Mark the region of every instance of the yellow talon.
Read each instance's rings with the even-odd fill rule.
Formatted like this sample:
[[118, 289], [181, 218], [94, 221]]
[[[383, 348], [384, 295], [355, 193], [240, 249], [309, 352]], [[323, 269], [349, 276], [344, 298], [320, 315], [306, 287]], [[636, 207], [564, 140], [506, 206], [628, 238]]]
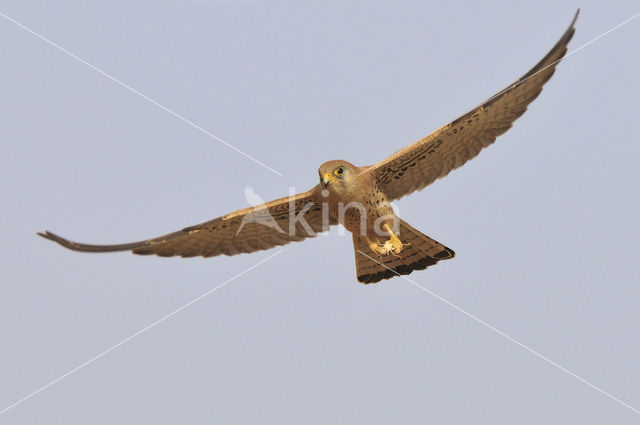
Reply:
[[367, 238], [367, 242], [370, 248], [376, 255], [380, 255], [382, 254], [380, 251], [380, 245], [376, 239], [376, 241], [372, 241], [367, 235], [366, 240]]
[[410, 244], [403, 244], [401, 240], [394, 234], [388, 224], [384, 225], [386, 231], [389, 233], [390, 238], [382, 244], [379, 243], [378, 240], [373, 241], [367, 237], [367, 241], [370, 248], [376, 255], [380, 256], [387, 255], [391, 254], [396, 256], [402, 252], [404, 246]]
[[390, 240], [385, 243], [385, 245], [390, 244], [392, 249], [391, 253], [398, 255], [403, 249], [403, 244], [401, 240], [395, 235], [388, 224], [384, 224], [385, 230], [389, 233], [390, 237]]

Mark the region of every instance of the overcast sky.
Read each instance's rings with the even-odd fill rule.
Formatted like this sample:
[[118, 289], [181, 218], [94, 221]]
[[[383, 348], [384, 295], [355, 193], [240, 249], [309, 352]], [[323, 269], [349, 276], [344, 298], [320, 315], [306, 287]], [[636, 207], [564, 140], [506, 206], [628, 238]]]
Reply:
[[[457, 258], [409, 276], [414, 282], [606, 392], [611, 398], [401, 277], [366, 286], [356, 282], [351, 239], [335, 230], [326, 236], [251, 255], [197, 259], [141, 257], [127, 253], [91, 255], [68, 251], [34, 235], [45, 228], [83, 242], [118, 243], [156, 236], [248, 206], [244, 191], [248, 185], [265, 200], [286, 196], [291, 185], [302, 192], [316, 184], [319, 164], [339, 157], [361, 165], [372, 164], [462, 114], [522, 75], [553, 46], [579, 6], [581, 11], [570, 52], [639, 12], [638, 1], [435, 2], [159, 1], [55, 1], [2, 0], [0, 4], [1, 76], [0, 243], [0, 411], [275, 253], [282, 252], [190, 306], [0, 415], [0, 424], [604, 424], [638, 424], [640, 415], [611, 397], [640, 410], [640, 281], [638, 273], [640, 132], [638, 125], [640, 17], [569, 56], [524, 116], [480, 156], [441, 181], [397, 203], [400, 213], [410, 224], [455, 250]], [[276, 174], [14, 24], [9, 17], [282, 174]]]

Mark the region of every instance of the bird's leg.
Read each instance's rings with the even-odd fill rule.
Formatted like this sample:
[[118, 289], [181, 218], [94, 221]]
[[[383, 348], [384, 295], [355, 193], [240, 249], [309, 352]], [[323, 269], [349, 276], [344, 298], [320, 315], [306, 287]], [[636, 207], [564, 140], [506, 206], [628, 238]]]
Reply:
[[383, 249], [383, 245], [380, 244], [376, 238], [376, 240], [372, 240], [367, 236], [365, 236], [367, 241], [367, 243], [372, 252], [378, 256], [386, 255], [386, 251]]
[[390, 237], [384, 244], [380, 244], [377, 240], [373, 241], [367, 236], [367, 242], [370, 248], [376, 255], [381, 256], [390, 254], [394, 255], [398, 255], [403, 249], [404, 244], [402, 242], [393, 232], [388, 224], [385, 224], [384, 227], [388, 233]]
[[385, 223], [384, 226], [385, 230], [389, 233], [390, 239], [385, 242], [384, 247], [388, 253], [395, 254], [393, 255], [398, 255], [403, 249], [404, 244], [402, 242], [393, 232], [389, 225]]

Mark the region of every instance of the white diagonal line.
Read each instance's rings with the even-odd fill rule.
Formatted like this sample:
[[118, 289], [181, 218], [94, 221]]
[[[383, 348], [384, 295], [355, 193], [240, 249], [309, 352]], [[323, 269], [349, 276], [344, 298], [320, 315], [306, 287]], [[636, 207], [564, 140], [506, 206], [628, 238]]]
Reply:
[[73, 58], [104, 76], [123, 87], [146, 100], [196, 129], [240, 154], [270, 171], [282, 177], [284, 175], [250, 155], [203, 128], [171, 109], [161, 104], [157, 101], [151, 98], [118, 79], [110, 74], [102, 70], [39, 34], [8, 16], [0, 11], [0, 16], [33, 35], [62, 52]]
[[[594, 38], [575, 49], [567, 53], [561, 58], [548, 65], [524, 79], [502, 90], [480, 104], [470, 110], [474, 110], [483, 104], [513, 89], [534, 76], [552, 66], [553, 66], [569, 57], [603, 37], [616, 30], [640, 16], [640, 12], [639, 12]], [[357, 175], [361, 175], [375, 168], [376, 164], [368, 167]]]
[[539, 70], [533, 74], [522, 80], [515, 83], [503, 90], [492, 96], [481, 104], [471, 110], [475, 109], [485, 103], [490, 101], [506, 92], [511, 90], [520, 85], [529, 79], [533, 77], [542, 72], [548, 68], [554, 66], [567, 58], [593, 43], [594, 42], [619, 28], [640, 16], [640, 12], [618, 24], [601, 34], [587, 42], [581, 45], [577, 48], [567, 53], [562, 57]]
[[565, 58], [570, 56], [584, 48], [594, 42], [603, 37], [640, 16], [640, 12], [639, 12], [622, 22], [618, 24], [596, 37], [580, 46], [574, 50], [566, 54]]
[[634, 412], [640, 415], [640, 410], [637, 409], [583, 378], [574, 373], [543, 355], [521, 342], [503, 332], [474, 315], [470, 313], [430, 290], [420, 285], [406, 276], [402, 275], [361, 251], [359, 249], [358, 252], [396, 274], [398, 276], [406, 280], [415, 286], [470, 318], [512, 342], [529, 352], [566, 373], [595, 390], [611, 399]]
[[202, 294], [196, 298], [187, 303], [140, 330], [104, 351], [38, 389], [1, 410], [0, 415], [8, 411], [34, 396], [100, 358], [124, 344], [142, 334], [171, 317], [185, 309], [226, 285], [281, 253], [282, 251], [277, 252], [232, 277], [224, 282]]

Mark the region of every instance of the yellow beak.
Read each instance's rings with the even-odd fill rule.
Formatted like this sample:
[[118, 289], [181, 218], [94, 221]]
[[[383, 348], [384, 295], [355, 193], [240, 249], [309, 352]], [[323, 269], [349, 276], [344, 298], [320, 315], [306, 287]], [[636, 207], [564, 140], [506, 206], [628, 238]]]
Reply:
[[334, 179], [333, 175], [330, 173], [324, 173], [322, 176], [321, 182], [326, 189], [328, 186]]

